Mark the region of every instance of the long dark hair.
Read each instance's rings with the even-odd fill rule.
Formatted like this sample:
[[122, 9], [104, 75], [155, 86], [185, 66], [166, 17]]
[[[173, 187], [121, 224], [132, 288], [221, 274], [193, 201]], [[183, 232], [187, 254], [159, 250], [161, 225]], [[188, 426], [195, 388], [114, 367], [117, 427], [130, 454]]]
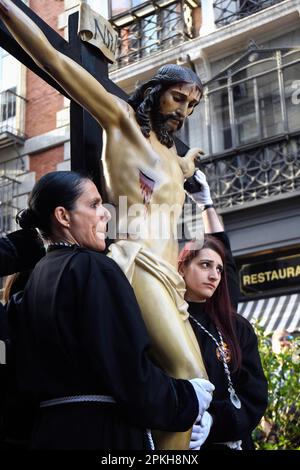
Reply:
[[[203, 87], [201, 81], [197, 75], [191, 69], [173, 64], [169, 64], [160, 68], [154, 77], [137, 88], [135, 92], [129, 97], [128, 102], [136, 112], [136, 118], [139, 125], [144, 136], [149, 138], [151, 130], [154, 130], [160, 142], [170, 148], [174, 145], [174, 141], [172, 135], [167, 129], [162, 116], [159, 112], [159, 103], [161, 95], [171, 86], [180, 83], [195, 83], [202, 95]], [[147, 93], [145, 94], [146, 89]]]
[[221, 241], [211, 235], [204, 235], [204, 243], [200, 250], [195, 245], [195, 241], [188, 242], [180, 253], [178, 263], [178, 268], [180, 272], [183, 267], [187, 267], [192, 260], [199, 254], [202, 249], [208, 248], [216, 252], [221, 257], [224, 267], [220, 282], [216, 290], [211, 298], [207, 299], [204, 305], [204, 311], [211, 319], [217, 328], [221, 331], [224, 341], [228, 344], [229, 348], [232, 353], [232, 358], [234, 370], [240, 369], [241, 363], [241, 351], [236, 332], [235, 324], [236, 322], [236, 311], [234, 310], [230, 300], [226, 272], [226, 255], [225, 248]]
[[18, 224], [24, 229], [38, 228], [41, 232], [42, 236], [47, 239], [52, 236], [52, 215], [56, 207], [61, 206], [68, 210], [72, 210], [74, 208], [76, 201], [82, 193], [82, 186], [85, 181], [90, 179], [86, 176], [75, 171], [57, 171], [45, 174], [34, 186], [28, 200], [28, 208], [20, 212], [16, 218]]
[[31, 270], [27, 270], [25, 271], [19, 272], [11, 275], [6, 278], [3, 291], [2, 299], [4, 303], [8, 303], [8, 302], [12, 296], [13, 295], [18, 292], [24, 290], [26, 284], [28, 280], [31, 273]]

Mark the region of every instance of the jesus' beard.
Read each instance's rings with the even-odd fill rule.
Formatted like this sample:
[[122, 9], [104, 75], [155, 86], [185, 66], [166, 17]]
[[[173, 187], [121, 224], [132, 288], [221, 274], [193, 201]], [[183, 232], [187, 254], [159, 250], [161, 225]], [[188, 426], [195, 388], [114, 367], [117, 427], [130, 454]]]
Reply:
[[[157, 111], [155, 113], [151, 113], [151, 119], [152, 129], [155, 133], [159, 141], [164, 145], [170, 148], [174, 145], [173, 134], [181, 128], [183, 124], [183, 120], [178, 118], [174, 113], [165, 115]], [[177, 129], [169, 128], [166, 124], [170, 119], [174, 119], [178, 121]]]

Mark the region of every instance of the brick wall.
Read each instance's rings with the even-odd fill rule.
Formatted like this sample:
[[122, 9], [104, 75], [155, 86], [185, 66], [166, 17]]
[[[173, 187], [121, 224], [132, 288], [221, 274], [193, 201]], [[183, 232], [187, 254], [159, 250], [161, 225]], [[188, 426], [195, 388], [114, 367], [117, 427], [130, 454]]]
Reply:
[[[56, 113], [63, 108], [63, 96], [28, 69], [27, 70], [26, 85], [27, 90], [26, 95], [28, 102], [26, 108], [26, 123], [25, 130], [28, 138], [35, 137], [55, 129], [56, 127]], [[30, 8], [34, 11], [48, 24], [61, 35], [63, 36], [63, 30], [59, 31], [57, 28], [57, 21], [58, 15], [64, 11], [64, 2], [61, 0], [30, 0]], [[33, 156], [30, 166], [32, 170], [37, 172], [37, 179], [46, 172], [56, 169], [56, 164], [63, 160], [63, 145], [56, 148]]]
[[194, 9], [192, 14], [193, 16], [193, 21], [194, 25], [193, 30], [194, 37], [200, 36], [199, 35], [199, 31], [201, 27], [202, 23], [202, 12], [201, 7], [198, 7]]
[[44, 152], [34, 154], [30, 158], [30, 171], [36, 172], [36, 180], [37, 180], [46, 173], [57, 170], [57, 164], [63, 160], [63, 146], [58, 146], [48, 150]]

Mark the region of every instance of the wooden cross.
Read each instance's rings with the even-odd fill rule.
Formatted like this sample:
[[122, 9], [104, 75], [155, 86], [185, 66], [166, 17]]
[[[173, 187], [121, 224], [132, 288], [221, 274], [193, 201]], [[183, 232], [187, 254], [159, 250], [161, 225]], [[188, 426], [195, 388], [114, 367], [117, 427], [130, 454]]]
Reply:
[[[71, 152], [71, 170], [85, 170], [93, 179], [105, 203], [107, 198], [105, 193], [101, 161], [102, 145], [102, 129], [96, 120], [84, 109], [72, 100], [68, 94], [61, 88], [59, 84], [40, 68], [36, 64], [11, 35], [0, 20], [0, 46], [70, 100], [70, 130]], [[106, 90], [127, 101], [127, 94], [108, 78], [108, 65], [107, 60], [100, 50], [91, 45], [81, 41], [77, 35], [78, 12], [69, 16], [69, 43], [20, 0], [13, 0], [13, 2], [31, 18], [43, 32], [49, 41], [57, 50], [71, 58], [82, 66], [94, 76]], [[188, 149], [186, 145], [178, 139], [175, 139], [178, 155], [184, 155]]]

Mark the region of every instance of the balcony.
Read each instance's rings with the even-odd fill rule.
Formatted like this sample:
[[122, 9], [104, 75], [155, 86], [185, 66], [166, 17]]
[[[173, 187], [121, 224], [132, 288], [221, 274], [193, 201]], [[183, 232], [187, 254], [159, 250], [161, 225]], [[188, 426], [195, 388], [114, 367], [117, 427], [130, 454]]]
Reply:
[[120, 15], [112, 17], [110, 21], [118, 32], [119, 38], [119, 42], [116, 63], [110, 70], [114, 70], [128, 65], [147, 57], [152, 54], [166, 50], [191, 39], [198, 36], [196, 24], [200, 19], [200, 13], [199, 2], [194, 0], [170, 1], [166, 0], [162, 2], [160, 1], [145, 2], [140, 6]]
[[215, 16], [215, 24], [219, 27], [227, 25], [235, 21], [246, 17], [261, 10], [279, 3], [284, 0], [216, 0], [213, 4]]
[[190, 119], [187, 135], [192, 137], [191, 147], [201, 145], [207, 152], [207, 156], [203, 161], [204, 170], [210, 184], [215, 204], [221, 209], [231, 209], [249, 203], [266, 202], [271, 199], [288, 197], [288, 193], [299, 193], [300, 187], [300, 79], [300, 48], [260, 49], [253, 43], [241, 57], [229, 65], [204, 85], [204, 97]]
[[21, 203], [19, 194], [21, 183], [21, 176], [24, 175], [25, 168], [24, 163], [22, 158], [18, 158], [16, 159], [0, 163], [0, 234], [1, 236], [12, 231], [12, 230], [16, 229], [15, 218], [16, 214], [21, 208]]
[[4, 148], [17, 142], [23, 142], [25, 138], [24, 130], [25, 126], [25, 108], [26, 100], [15, 92], [15, 88], [0, 92], [0, 148]]
[[260, 142], [242, 150], [229, 152], [225, 155], [204, 161], [203, 166], [206, 175], [212, 192], [212, 198], [219, 209], [227, 209], [250, 203], [266, 202], [266, 199], [271, 200], [300, 190], [300, 133], [289, 136], [279, 137], [270, 142], [264, 144]]

